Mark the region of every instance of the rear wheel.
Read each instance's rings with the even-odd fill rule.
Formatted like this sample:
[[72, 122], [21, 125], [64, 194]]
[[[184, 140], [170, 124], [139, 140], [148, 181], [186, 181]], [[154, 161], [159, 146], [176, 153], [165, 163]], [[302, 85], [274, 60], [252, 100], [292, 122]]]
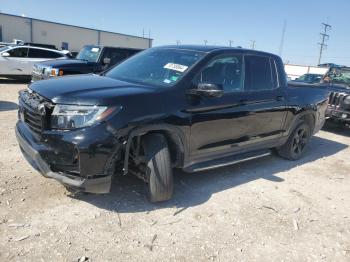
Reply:
[[279, 155], [289, 160], [297, 160], [299, 159], [304, 155], [306, 147], [310, 139], [311, 135], [311, 131], [309, 125], [304, 122], [300, 122], [297, 126], [286, 142], [283, 146], [277, 149]]
[[173, 193], [173, 176], [172, 172], [170, 154], [167, 143], [166, 139], [163, 135], [159, 134], [151, 134], [146, 136], [143, 140], [143, 149], [145, 154], [145, 158], [147, 167], [146, 170], [146, 174], [148, 185], [148, 197], [151, 202], [156, 202], [165, 201], [170, 199]]

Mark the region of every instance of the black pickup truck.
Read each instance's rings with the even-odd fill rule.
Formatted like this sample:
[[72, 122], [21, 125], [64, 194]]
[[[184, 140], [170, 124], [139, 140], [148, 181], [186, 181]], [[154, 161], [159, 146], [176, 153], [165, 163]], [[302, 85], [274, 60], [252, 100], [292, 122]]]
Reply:
[[326, 112], [326, 116], [335, 122], [346, 124], [350, 124], [350, 68], [342, 66], [335, 66], [330, 68], [328, 72], [324, 75], [323, 81], [320, 85], [325, 88], [330, 92], [329, 105]]
[[99, 73], [121, 62], [131, 56], [141, 51], [141, 49], [127, 48], [111, 47], [105, 46], [87, 45], [79, 52], [75, 59], [70, 59], [65, 61], [61, 60], [51, 60], [35, 64], [33, 67], [32, 76], [32, 82], [39, 80], [46, 79], [59, 76], [76, 74]]
[[180, 168], [187, 172], [196, 172], [225, 166], [266, 156], [275, 151], [285, 159], [298, 160], [304, 153], [309, 140], [324, 124], [328, 98], [327, 90], [308, 87], [288, 87], [282, 61], [278, 56], [268, 53], [238, 48], [199, 46], [167, 46], [148, 49], [134, 56], [101, 75], [84, 75], [63, 77], [35, 82], [19, 94], [19, 119], [16, 125], [16, 134], [21, 150], [29, 162], [44, 176], [56, 179], [70, 189], [96, 193], [106, 193], [110, 190], [112, 176], [134, 174], [146, 183], [149, 200], [155, 202], [171, 199], [173, 191], [173, 168]]

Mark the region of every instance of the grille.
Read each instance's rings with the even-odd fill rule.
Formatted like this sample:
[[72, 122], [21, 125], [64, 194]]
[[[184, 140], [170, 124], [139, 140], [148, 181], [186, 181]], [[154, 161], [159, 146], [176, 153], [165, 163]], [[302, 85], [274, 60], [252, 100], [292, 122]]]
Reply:
[[36, 93], [25, 90], [20, 92], [19, 101], [19, 106], [20, 104], [19, 111], [20, 117], [35, 134], [41, 134], [46, 125], [47, 104], [46, 106], [47, 101]]
[[336, 107], [341, 105], [342, 104], [344, 99], [348, 94], [337, 92], [331, 92], [331, 93], [329, 97], [329, 105], [332, 106]]

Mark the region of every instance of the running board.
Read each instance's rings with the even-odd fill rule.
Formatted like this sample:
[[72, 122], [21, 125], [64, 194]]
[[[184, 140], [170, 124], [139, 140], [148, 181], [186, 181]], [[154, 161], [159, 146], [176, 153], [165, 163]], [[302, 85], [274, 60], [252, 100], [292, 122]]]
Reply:
[[227, 157], [220, 159], [209, 161], [204, 162], [192, 165], [185, 168], [184, 169], [185, 172], [190, 172], [188, 173], [196, 172], [205, 171], [218, 168], [236, 164], [239, 163], [255, 159], [271, 155], [271, 151], [269, 150], [258, 150], [260, 151], [255, 151]]

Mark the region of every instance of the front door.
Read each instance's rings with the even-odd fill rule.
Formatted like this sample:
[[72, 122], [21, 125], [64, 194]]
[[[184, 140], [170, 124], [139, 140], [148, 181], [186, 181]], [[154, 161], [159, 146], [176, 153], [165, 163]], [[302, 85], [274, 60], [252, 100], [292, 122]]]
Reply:
[[188, 110], [191, 114], [190, 157], [192, 162], [203, 161], [207, 159], [212, 158], [216, 155], [218, 156], [232, 151], [232, 146], [248, 139], [247, 135], [247, 131], [249, 127], [247, 120], [249, 113], [245, 109], [240, 106], [243, 89], [244, 72], [242, 55], [238, 54], [229, 54], [225, 55], [221, 55], [211, 60], [194, 79], [192, 84], [194, 88], [200, 83], [211, 83], [222, 87], [224, 91], [223, 97], [207, 97], [203, 96], [195, 98], [196, 100]]
[[26, 68], [26, 64], [28, 63], [27, 59], [28, 51], [28, 47], [19, 47], [6, 51], [11, 55], [8, 57], [3, 57], [2, 64], [3, 64], [1, 67], [3, 70], [2, 74], [7, 75], [5, 74], [12, 75], [25, 75]]

